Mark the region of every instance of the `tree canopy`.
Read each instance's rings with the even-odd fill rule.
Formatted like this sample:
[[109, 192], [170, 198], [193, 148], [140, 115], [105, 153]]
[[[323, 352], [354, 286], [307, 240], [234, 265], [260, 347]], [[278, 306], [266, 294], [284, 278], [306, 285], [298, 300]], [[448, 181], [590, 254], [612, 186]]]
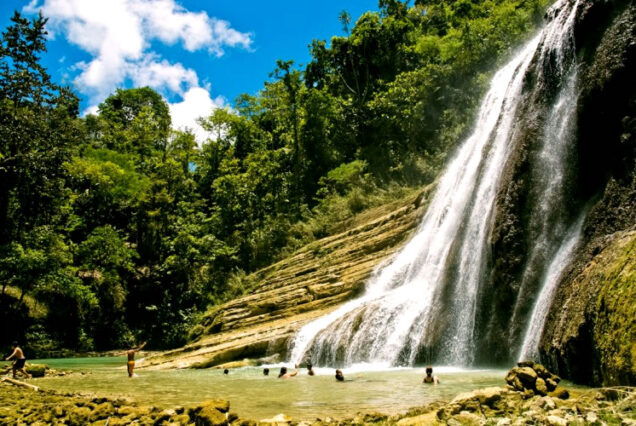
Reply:
[[[191, 324], [204, 309], [244, 293], [253, 284], [246, 275], [339, 228], [337, 224], [372, 205], [400, 197], [400, 188], [421, 186], [434, 180], [448, 154], [470, 129], [473, 114], [493, 70], [540, 22], [546, 3], [542, 0], [496, 0], [418, 1], [412, 6], [396, 0], [380, 0], [380, 13], [367, 12], [354, 24], [346, 11], [340, 17], [345, 35], [311, 42], [311, 62], [300, 68], [292, 60], [278, 60], [260, 93], [240, 96], [233, 107], [202, 111], [200, 122], [210, 137], [199, 146], [191, 133], [173, 130], [167, 102], [149, 87], [117, 90], [100, 104], [96, 115], [78, 116], [78, 99], [70, 89], [55, 85], [39, 61], [46, 50], [46, 19], [40, 15], [29, 21], [16, 12], [0, 41], [0, 255], [2, 342], [26, 338], [33, 350], [45, 355], [61, 349], [100, 350], [123, 346], [144, 337], [157, 349], [185, 344]], [[37, 317], [26, 307], [25, 298], [34, 298], [48, 308]]]

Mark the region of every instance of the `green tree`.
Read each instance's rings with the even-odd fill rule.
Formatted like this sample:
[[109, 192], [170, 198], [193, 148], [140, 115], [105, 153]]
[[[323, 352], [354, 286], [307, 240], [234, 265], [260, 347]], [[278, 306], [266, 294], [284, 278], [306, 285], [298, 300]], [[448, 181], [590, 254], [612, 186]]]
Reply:
[[60, 204], [64, 180], [62, 163], [68, 159], [81, 134], [74, 119], [78, 111], [78, 100], [70, 92], [52, 83], [49, 76], [39, 62], [41, 53], [45, 52], [46, 20], [41, 15], [30, 21], [16, 12], [11, 19], [12, 24], [2, 34], [0, 42], [0, 221], [3, 225], [0, 229], [0, 244], [5, 244], [37, 225], [51, 222]]

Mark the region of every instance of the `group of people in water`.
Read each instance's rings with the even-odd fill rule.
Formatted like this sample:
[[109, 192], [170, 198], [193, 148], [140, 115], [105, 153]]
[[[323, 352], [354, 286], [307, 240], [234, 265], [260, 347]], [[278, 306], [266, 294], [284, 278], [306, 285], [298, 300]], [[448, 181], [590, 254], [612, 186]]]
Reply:
[[[439, 385], [439, 379], [435, 376], [433, 376], [433, 368], [430, 366], [426, 366], [426, 376], [423, 378], [422, 383], [426, 384], [430, 384]], [[288, 367], [281, 367], [278, 377], [280, 379], [288, 379], [297, 376], [299, 372], [298, 369], [298, 364], [296, 364], [293, 372], [288, 371]], [[335, 369], [335, 379], [341, 382], [345, 381], [344, 375], [341, 369]], [[315, 372], [311, 363], [307, 363], [306, 367], [308, 376], [314, 376]], [[270, 369], [266, 367], [263, 370], [263, 375], [269, 377]], [[229, 374], [229, 370], [224, 368], [224, 374], [227, 375]]]
[[[8, 361], [14, 359], [12, 367], [14, 380], [18, 371], [28, 378], [32, 377], [25, 371], [25, 365], [26, 359], [22, 350], [17, 343], [12, 344], [12, 354], [4, 359]], [[127, 370], [129, 378], [133, 378], [135, 363], [135, 354], [142, 350], [146, 346], [146, 341], [138, 346], [123, 352], [119, 355], [127, 355]], [[431, 366], [426, 366], [426, 374], [421, 383], [439, 385], [439, 379], [433, 375], [433, 370]], [[289, 379], [298, 375], [298, 364], [296, 364], [293, 372], [288, 371], [287, 367], [281, 367], [278, 377], [280, 379]], [[335, 369], [335, 379], [341, 382], [345, 381], [344, 375], [341, 369]], [[307, 363], [306, 367], [308, 376], [315, 376], [312, 363]], [[263, 375], [269, 376], [270, 368], [263, 368]], [[224, 375], [229, 374], [229, 370], [224, 368]]]

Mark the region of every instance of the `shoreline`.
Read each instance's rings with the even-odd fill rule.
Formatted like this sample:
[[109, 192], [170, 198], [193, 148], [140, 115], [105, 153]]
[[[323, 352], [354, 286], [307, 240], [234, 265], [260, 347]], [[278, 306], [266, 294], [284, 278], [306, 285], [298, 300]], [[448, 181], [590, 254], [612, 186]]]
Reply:
[[[247, 418], [241, 398], [251, 398], [248, 394], [217, 390], [219, 395], [235, 400], [237, 412], [231, 410], [230, 400], [200, 395], [198, 399], [188, 401], [188, 397], [198, 392], [196, 387], [184, 394], [175, 394], [178, 398], [167, 404], [158, 400], [144, 401], [133, 397], [121, 397], [125, 389], [124, 381], [116, 393], [106, 394], [69, 391], [49, 387], [36, 378], [25, 382], [4, 377], [0, 382], [0, 424], [15, 425], [27, 424], [34, 425], [60, 424], [109, 426], [133, 424], [161, 426], [176, 425], [218, 425], [248, 426], [261, 424], [292, 425], [321, 425], [325, 424], [346, 426], [370, 424], [406, 425], [471, 425], [503, 426], [540, 425], [563, 426], [588, 424], [597, 425], [636, 425], [636, 387], [581, 388], [576, 386], [564, 386], [560, 379], [540, 364], [525, 361], [508, 371], [504, 378], [474, 389], [448, 393], [410, 408], [406, 406], [393, 414], [382, 413], [388, 408], [377, 403], [356, 407], [335, 416], [327, 415], [331, 406], [325, 406], [311, 414], [294, 413], [289, 405], [281, 406], [281, 413], [265, 418]], [[397, 404], [407, 402], [405, 391], [386, 381], [387, 385], [375, 390]], [[443, 383], [433, 388], [444, 389]]]
[[570, 397], [563, 399], [553, 396], [540, 396], [524, 397], [523, 393], [501, 387], [492, 387], [459, 394], [449, 401], [437, 401], [394, 415], [372, 412], [359, 413], [347, 418], [337, 419], [325, 417], [301, 421], [293, 419], [282, 413], [270, 419], [243, 419], [231, 410], [230, 402], [221, 399], [209, 400], [189, 407], [179, 406], [167, 408], [139, 404], [135, 401], [127, 398], [109, 398], [88, 394], [29, 389], [2, 382], [0, 386], [0, 424], [86, 424], [115, 426], [133, 423], [148, 425], [206, 424], [213, 425], [241, 425], [248, 426], [260, 424], [297, 425], [317, 425], [328, 424], [339, 425], [386, 424], [405, 426], [423, 424], [441, 424], [510, 425], [543, 424], [557, 425], [580, 424], [636, 424], [636, 388], [630, 387], [567, 389]]

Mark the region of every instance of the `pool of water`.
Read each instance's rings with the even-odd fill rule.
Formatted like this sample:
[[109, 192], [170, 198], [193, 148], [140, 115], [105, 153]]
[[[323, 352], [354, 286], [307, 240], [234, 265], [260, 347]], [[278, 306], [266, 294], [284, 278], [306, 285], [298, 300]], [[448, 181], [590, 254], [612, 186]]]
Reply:
[[123, 357], [36, 360], [57, 369], [81, 371], [87, 374], [75, 374], [63, 377], [50, 377], [34, 380], [38, 386], [59, 391], [86, 392], [112, 397], [129, 397], [143, 404], [164, 407], [185, 406], [198, 403], [206, 399], [221, 398], [230, 400], [233, 411], [243, 418], [258, 419], [268, 418], [282, 412], [297, 420], [307, 420], [326, 417], [339, 418], [352, 416], [359, 412], [378, 412], [393, 414], [440, 399], [450, 399], [459, 393], [483, 387], [504, 385], [505, 370], [462, 370], [446, 367], [435, 367], [435, 373], [441, 381], [439, 386], [423, 385], [424, 368], [385, 369], [361, 366], [343, 370], [346, 382], [336, 382], [333, 376], [334, 369], [316, 369], [317, 376], [308, 376], [303, 368], [296, 377], [285, 380], [277, 379], [278, 366], [270, 366], [270, 376], [263, 376], [262, 367], [232, 369], [227, 376], [220, 370], [193, 370], [137, 371], [137, 377], [128, 379]]

